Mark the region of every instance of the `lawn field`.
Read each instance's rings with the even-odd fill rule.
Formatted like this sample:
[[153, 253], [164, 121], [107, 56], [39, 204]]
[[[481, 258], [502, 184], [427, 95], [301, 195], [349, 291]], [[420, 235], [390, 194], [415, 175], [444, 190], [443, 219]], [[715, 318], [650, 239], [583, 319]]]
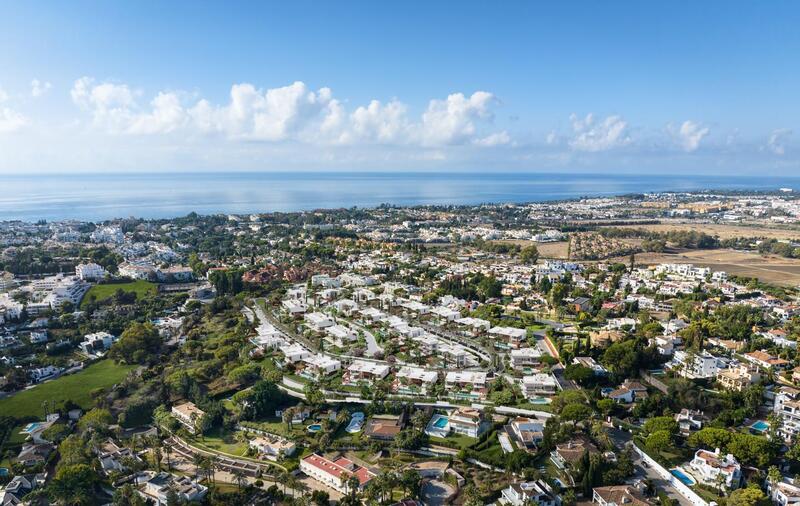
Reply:
[[136, 293], [137, 298], [141, 298], [157, 294], [157, 284], [146, 281], [138, 280], [133, 282], [95, 285], [88, 290], [83, 299], [81, 305], [82, 309], [94, 296], [94, 300], [99, 301], [113, 297], [117, 290], [121, 289], [126, 292], [131, 292]]
[[16, 417], [34, 416], [39, 418], [43, 417], [42, 402], [46, 400], [52, 400], [57, 403], [70, 399], [82, 407], [87, 408], [91, 407], [91, 401], [90, 392], [97, 388], [105, 388], [120, 382], [136, 366], [118, 365], [110, 360], [104, 360], [89, 366], [84, 370], [74, 374], [63, 376], [55, 380], [44, 383], [27, 390], [22, 391], [0, 401], [0, 413], [6, 414]]

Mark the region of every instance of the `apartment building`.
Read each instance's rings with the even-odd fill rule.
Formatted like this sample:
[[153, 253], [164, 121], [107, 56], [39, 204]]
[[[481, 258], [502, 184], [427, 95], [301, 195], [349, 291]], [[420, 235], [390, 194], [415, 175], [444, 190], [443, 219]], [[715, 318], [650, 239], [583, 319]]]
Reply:
[[343, 494], [347, 494], [349, 490], [349, 482], [351, 477], [355, 477], [358, 481], [358, 486], [359, 490], [363, 490], [376, 475], [364, 467], [358, 466], [348, 459], [341, 457], [334, 460], [330, 460], [318, 454], [313, 454], [306, 457], [300, 461], [300, 470], [308, 476], [325, 485]]

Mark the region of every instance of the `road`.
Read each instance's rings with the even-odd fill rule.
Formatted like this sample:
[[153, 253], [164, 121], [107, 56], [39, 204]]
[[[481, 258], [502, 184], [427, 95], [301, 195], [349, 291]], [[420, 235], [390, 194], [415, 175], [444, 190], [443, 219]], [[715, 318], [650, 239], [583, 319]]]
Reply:
[[[670, 498], [675, 500], [682, 506], [694, 506], [691, 502], [679, 493], [668, 481], [664, 479], [653, 469], [644, 463], [635, 451], [630, 451], [637, 477], [649, 479], [657, 489], [666, 493]], [[629, 432], [615, 428], [606, 426], [607, 432], [614, 445], [620, 450], [624, 450], [633, 445], [632, 436]]]
[[366, 355], [373, 358], [376, 354], [380, 353], [382, 354], [384, 350], [379, 346], [375, 337], [371, 332], [364, 327], [353, 322], [349, 322], [350, 325], [355, 328], [362, 331], [367, 345]]

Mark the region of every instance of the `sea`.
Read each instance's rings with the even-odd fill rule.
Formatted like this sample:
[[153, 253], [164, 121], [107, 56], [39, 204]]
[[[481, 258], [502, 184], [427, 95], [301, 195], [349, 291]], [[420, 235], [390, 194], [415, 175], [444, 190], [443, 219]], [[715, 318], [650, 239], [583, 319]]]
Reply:
[[195, 212], [201, 214], [243, 214], [277, 211], [296, 211], [328, 208], [373, 207], [381, 204], [406, 205], [505, 203], [522, 203], [664, 191], [729, 190], [777, 190], [781, 188], [800, 188], [800, 177], [711, 176], [672, 174], [667, 175], [579, 173], [417, 172], [329, 172], [267, 172], [125, 173], [34, 175], [0, 175], [0, 220], [53, 221], [69, 219], [96, 221], [130, 217], [153, 218], [172, 218]]

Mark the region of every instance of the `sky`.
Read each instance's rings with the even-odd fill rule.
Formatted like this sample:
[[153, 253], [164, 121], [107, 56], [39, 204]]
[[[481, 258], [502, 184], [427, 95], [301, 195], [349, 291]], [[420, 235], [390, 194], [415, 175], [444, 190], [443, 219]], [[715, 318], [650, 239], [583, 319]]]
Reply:
[[800, 2], [760, 2], [716, 1], [412, 2], [107, 2], [81, 0], [70, 2], [0, 2], [0, 174], [38, 173], [262, 170], [467, 171], [542, 171], [800, 175]]

